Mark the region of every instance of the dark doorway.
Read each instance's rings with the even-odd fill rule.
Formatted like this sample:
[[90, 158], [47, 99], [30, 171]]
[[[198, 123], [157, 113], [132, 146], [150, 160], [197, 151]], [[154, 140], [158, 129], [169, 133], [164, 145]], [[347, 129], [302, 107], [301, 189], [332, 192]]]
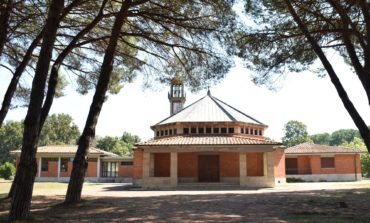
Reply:
[[298, 174], [298, 162], [297, 158], [286, 158], [285, 163], [286, 161], [286, 173], [287, 175], [292, 174]]
[[219, 182], [220, 179], [219, 174], [219, 156], [217, 155], [199, 155], [198, 158], [198, 172], [199, 182]]

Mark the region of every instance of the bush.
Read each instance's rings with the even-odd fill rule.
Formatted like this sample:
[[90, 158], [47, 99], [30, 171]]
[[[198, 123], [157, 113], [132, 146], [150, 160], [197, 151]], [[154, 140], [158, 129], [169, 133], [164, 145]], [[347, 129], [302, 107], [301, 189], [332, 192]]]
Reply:
[[6, 180], [10, 179], [11, 176], [14, 176], [16, 169], [14, 165], [11, 163], [7, 162], [5, 163], [1, 166], [0, 167], [0, 177], [6, 179]]
[[305, 180], [298, 178], [287, 178], [286, 181], [288, 183], [296, 183], [305, 182]]

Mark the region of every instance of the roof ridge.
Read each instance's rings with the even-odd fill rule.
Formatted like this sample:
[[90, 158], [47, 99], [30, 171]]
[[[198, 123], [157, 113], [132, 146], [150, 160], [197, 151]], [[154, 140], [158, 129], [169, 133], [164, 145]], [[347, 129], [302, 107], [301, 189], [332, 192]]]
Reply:
[[211, 97], [220, 102], [224, 104], [232, 109], [233, 109], [238, 112], [253, 120], [262, 125], [266, 125], [265, 124], [252, 117], [237, 109], [227, 103], [226, 103], [223, 101], [213, 96], [211, 96]]

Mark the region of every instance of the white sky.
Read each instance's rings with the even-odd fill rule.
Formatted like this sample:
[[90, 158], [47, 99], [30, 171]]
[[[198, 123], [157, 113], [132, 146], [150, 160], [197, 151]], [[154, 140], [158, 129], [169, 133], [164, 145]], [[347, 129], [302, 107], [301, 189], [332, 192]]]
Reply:
[[[343, 128], [355, 128], [353, 123], [328, 77], [320, 78], [311, 72], [295, 73], [289, 74], [283, 84], [282, 88], [275, 92], [271, 91], [264, 87], [257, 87], [250, 80], [251, 71], [247, 70], [240, 64], [233, 68], [222, 82], [211, 88], [212, 95], [264, 123], [270, 126], [264, 135], [279, 141], [283, 134], [282, 130], [285, 123], [291, 120], [298, 120], [304, 122], [308, 127], [309, 134], [331, 132]], [[152, 137], [154, 132], [149, 128], [169, 115], [169, 102], [167, 96], [169, 86], [163, 86], [161, 91], [143, 90], [141, 81], [139, 77], [134, 83], [126, 85], [118, 95], [110, 95], [108, 101], [104, 104], [97, 127], [97, 136], [121, 136], [124, 131], [130, 132], [138, 135], [145, 140]], [[74, 91], [77, 85], [71, 84], [68, 91], [68, 95], [55, 101], [50, 113], [66, 113], [71, 115], [82, 132], [92, 97], [92, 92], [85, 96], [80, 95]], [[357, 78], [338, 58], [334, 58], [334, 65], [351, 99], [369, 126], [370, 122], [370, 108], [367, 103], [365, 92]], [[4, 69], [0, 69], [0, 99], [1, 103], [7, 86], [10, 80], [10, 76]], [[25, 107], [9, 111], [7, 120], [19, 120], [24, 119], [26, 112]], [[187, 100], [185, 106], [206, 95], [206, 90], [194, 94], [187, 90]]]

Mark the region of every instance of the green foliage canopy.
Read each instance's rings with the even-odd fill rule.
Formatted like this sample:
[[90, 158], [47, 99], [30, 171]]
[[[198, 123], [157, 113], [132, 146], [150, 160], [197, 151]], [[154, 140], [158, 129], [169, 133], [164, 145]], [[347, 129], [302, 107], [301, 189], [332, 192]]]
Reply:
[[288, 147], [294, 146], [298, 144], [306, 142], [311, 143], [312, 141], [309, 136], [308, 134], [307, 127], [304, 123], [294, 120], [290, 120], [285, 125], [283, 131], [284, 131], [284, 135], [282, 139], [283, 144]]
[[12, 175], [13, 177], [16, 171], [16, 169], [14, 165], [14, 164], [7, 162], [4, 163], [4, 164], [0, 166], [0, 177], [5, 179], [8, 180], [9, 180]]
[[117, 137], [107, 136], [100, 138], [97, 140], [97, 144], [96, 146], [100, 149], [114, 153], [122, 156], [127, 155], [131, 155], [134, 144], [140, 141], [140, 138], [136, 135], [126, 132], [124, 132], [122, 137], [121, 138]]

